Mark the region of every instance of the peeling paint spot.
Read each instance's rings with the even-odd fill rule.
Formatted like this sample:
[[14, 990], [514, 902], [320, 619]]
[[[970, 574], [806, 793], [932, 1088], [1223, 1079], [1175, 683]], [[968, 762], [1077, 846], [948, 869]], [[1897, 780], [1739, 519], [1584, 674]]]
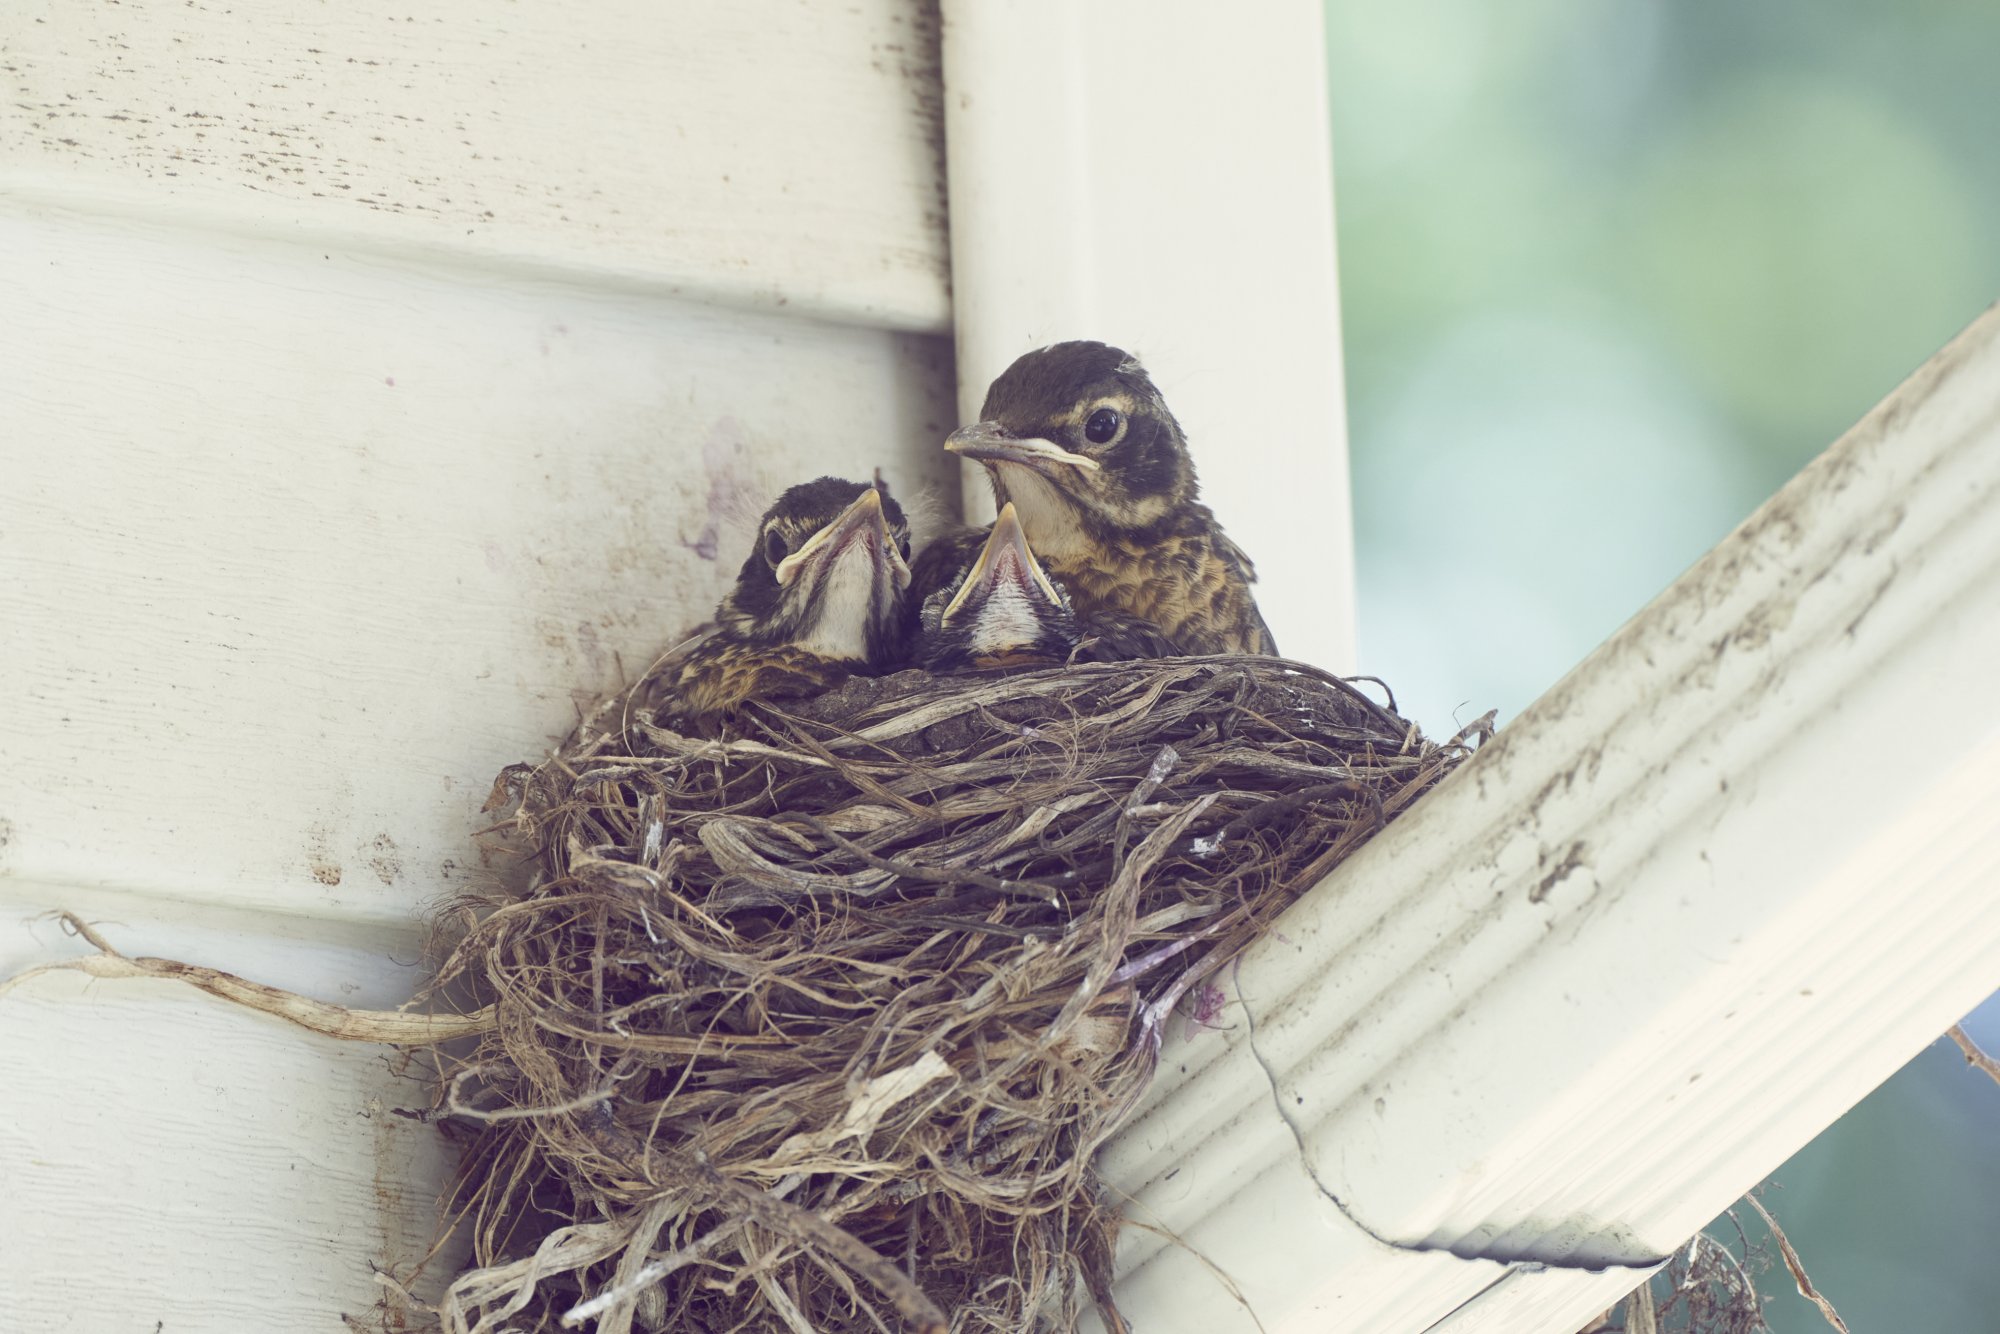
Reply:
[[[1586, 844], [1580, 840], [1572, 843], [1560, 862], [1543, 876], [1529, 894], [1529, 902], [1538, 904], [1545, 901], [1554, 888], [1583, 865], [1583, 857], [1586, 850]], [[1548, 858], [1545, 850], [1540, 861], [1546, 866]]]
[[400, 875], [403, 870], [396, 843], [386, 832], [377, 836], [370, 845], [374, 855], [369, 858], [367, 864], [384, 885], [392, 885]]
[[[663, 215], [641, 177], [608, 181], [580, 167], [559, 127], [504, 96], [502, 75], [530, 60], [566, 106], [623, 108], [642, 141], [648, 129], [686, 134], [688, 111], [706, 104], [711, 77], [653, 79], [642, 64], [622, 71], [545, 39], [561, 25], [553, 16], [495, 28], [433, 23], [416, 28], [366, 2], [312, 32], [326, 47], [245, 42], [227, 11], [188, 7], [140, 6], [139, 27], [119, 32], [130, 6], [91, 15], [79, 5], [61, 40], [0, 48], [14, 105], [22, 109], [24, 152], [173, 187], [186, 181], [255, 191], [281, 209], [289, 203], [330, 218], [390, 214], [422, 219], [448, 244], [493, 230], [501, 250], [618, 261], [643, 271], [658, 252], [691, 254], [688, 273], [731, 270], [717, 285], [766, 304], [782, 304], [798, 271], [834, 276], [804, 286], [814, 302], [863, 318], [893, 307], [942, 331], [949, 323], [941, 78], [934, 18], [908, 42], [883, 42], [900, 18], [852, 8], [826, 30], [830, 51], [793, 51], [780, 42], [772, 66], [813, 71], [808, 91], [728, 159], [774, 160], [791, 168], [685, 191]], [[810, 135], [827, 104], [879, 129], [830, 156]], [[797, 203], [796, 216], [834, 222], [770, 238], [728, 224], [745, 209], [763, 213]], [[690, 29], [689, 49], [751, 30], [721, 6]], [[887, 78], [858, 82], [837, 72], [868, 57], [870, 44]], [[447, 117], [448, 134], [426, 123], [439, 86], [463, 113]], [[405, 49], [382, 51], [373, 18], [397, 22]], [[527, 216], [522, 202], [544, 195], [550, 223]], [[801, 269], [794, 254], [802, 243], [823, 257]], [[684, 173], [688, 184], [713, 180], [706, 169]], [[724, 155], [696, 146], [703, 167]], [[200, 110], [168, 105], [178, 100], [209, 101]]]
[[341, 865], [332, 857], [330, 829], [323, 823], [315, 823], [309, 830], [306, 854], [309, 873], [314, 880], [323, 885], [334, 886], [341, 883], [343, 874]]

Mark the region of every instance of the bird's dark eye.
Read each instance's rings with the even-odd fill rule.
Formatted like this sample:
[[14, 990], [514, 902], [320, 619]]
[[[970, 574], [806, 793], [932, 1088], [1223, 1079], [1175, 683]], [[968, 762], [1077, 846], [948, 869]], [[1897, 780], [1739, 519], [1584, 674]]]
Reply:
[[766, 531], [764, 542], [764, 554], [768, 563], [774, 569], [790, 554], [791, 548], [790, 542], [783, 533], [773, 528]]
[[1091, 414], [1085, 425], [1084, 434], [1091, 443], [1104, 444], [1116, 436], [1125, 421], [1123, 415], [1113, 408], [1100, 408]]

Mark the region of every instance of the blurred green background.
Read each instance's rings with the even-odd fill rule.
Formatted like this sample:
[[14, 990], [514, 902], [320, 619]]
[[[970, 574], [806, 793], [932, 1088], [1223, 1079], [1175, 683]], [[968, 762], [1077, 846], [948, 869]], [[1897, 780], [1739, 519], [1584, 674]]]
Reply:
[[[1504, 721], [1536, 697], [2000, 294], [2000, 0], [1802, 0], [1585, 3], [1580, 0], [1328, 0], [1327, 23], [1360, 581], [1361, 667], [1393, 682], [1406, 711], [1437, 733], [1497, 706]], [[1854, 1331], [2000, 1331], [2000, 1093], [1944, 1043], [1929, 1050], [1776, 1173], [1766, 1200]], [[1762, 1282], [1779, 1334], [1828, 1328], [1779, 1270]], [[1989, 1002], [1967, 1027], [2000, 1051], [2000, 1003]]]

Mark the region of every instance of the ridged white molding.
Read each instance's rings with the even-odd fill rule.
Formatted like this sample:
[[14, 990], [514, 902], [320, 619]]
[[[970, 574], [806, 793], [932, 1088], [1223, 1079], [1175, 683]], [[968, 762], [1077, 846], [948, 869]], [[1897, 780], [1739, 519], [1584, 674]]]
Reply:
[[1158, 1232], [1127, 1230], [1120, 1298], [1139, 1329], [1252, 1330], [1251, 1307], [1267, 1331], [1572, 1331], [2000, 985], [2000, 728], [1993, 664], [2000, 660], [2000, 314], [1990, 310], [1410, 813], [1309, 894], [1226, 979], [1222, 1029], [1170, 1037], [1150, 1104], [1104, 1156], [1108, 1176]]

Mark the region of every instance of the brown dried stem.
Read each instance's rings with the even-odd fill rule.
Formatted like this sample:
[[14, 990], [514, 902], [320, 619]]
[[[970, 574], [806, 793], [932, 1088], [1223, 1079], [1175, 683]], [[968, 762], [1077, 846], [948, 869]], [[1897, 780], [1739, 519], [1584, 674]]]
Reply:
[[1961, 1025], [1953, 1025], [1946, 1034], [1960, 1047], [1968, 1064], [1980, 1070], [2000, 1084], [2000, 1062], [1983, 1050], [1971, 1037]]
[[1759, 1215], [1778, 1244], [1783, 1261], [1802, 1296], [1814, 1303], [1831, 1326], [1841, 1334], [1851, 1334], [1847, 1326], [1829, 1300], [1817, 1290], [1789, 1239], [1774, 1217], [1753, 1194], [1743, 1198]]
[[490, 1008], [463, 1015], [355, 1009], [321, 1001], [209, 967], [160, 958], [127, 956], [117, 951], [94, 928], [70, 912], [56, 914], [67, 931], [82, 938], [99, 953], [30, 968], [0, 982], [0, 995], [48, 973], [75, 972], [99, 979], [145, 979], [179, 981], [230, 1002], [286, 1020], [314, 1032], [339, 1039], [413, 1047], [428, 1046], [491, 1032], [496, 1021]]

